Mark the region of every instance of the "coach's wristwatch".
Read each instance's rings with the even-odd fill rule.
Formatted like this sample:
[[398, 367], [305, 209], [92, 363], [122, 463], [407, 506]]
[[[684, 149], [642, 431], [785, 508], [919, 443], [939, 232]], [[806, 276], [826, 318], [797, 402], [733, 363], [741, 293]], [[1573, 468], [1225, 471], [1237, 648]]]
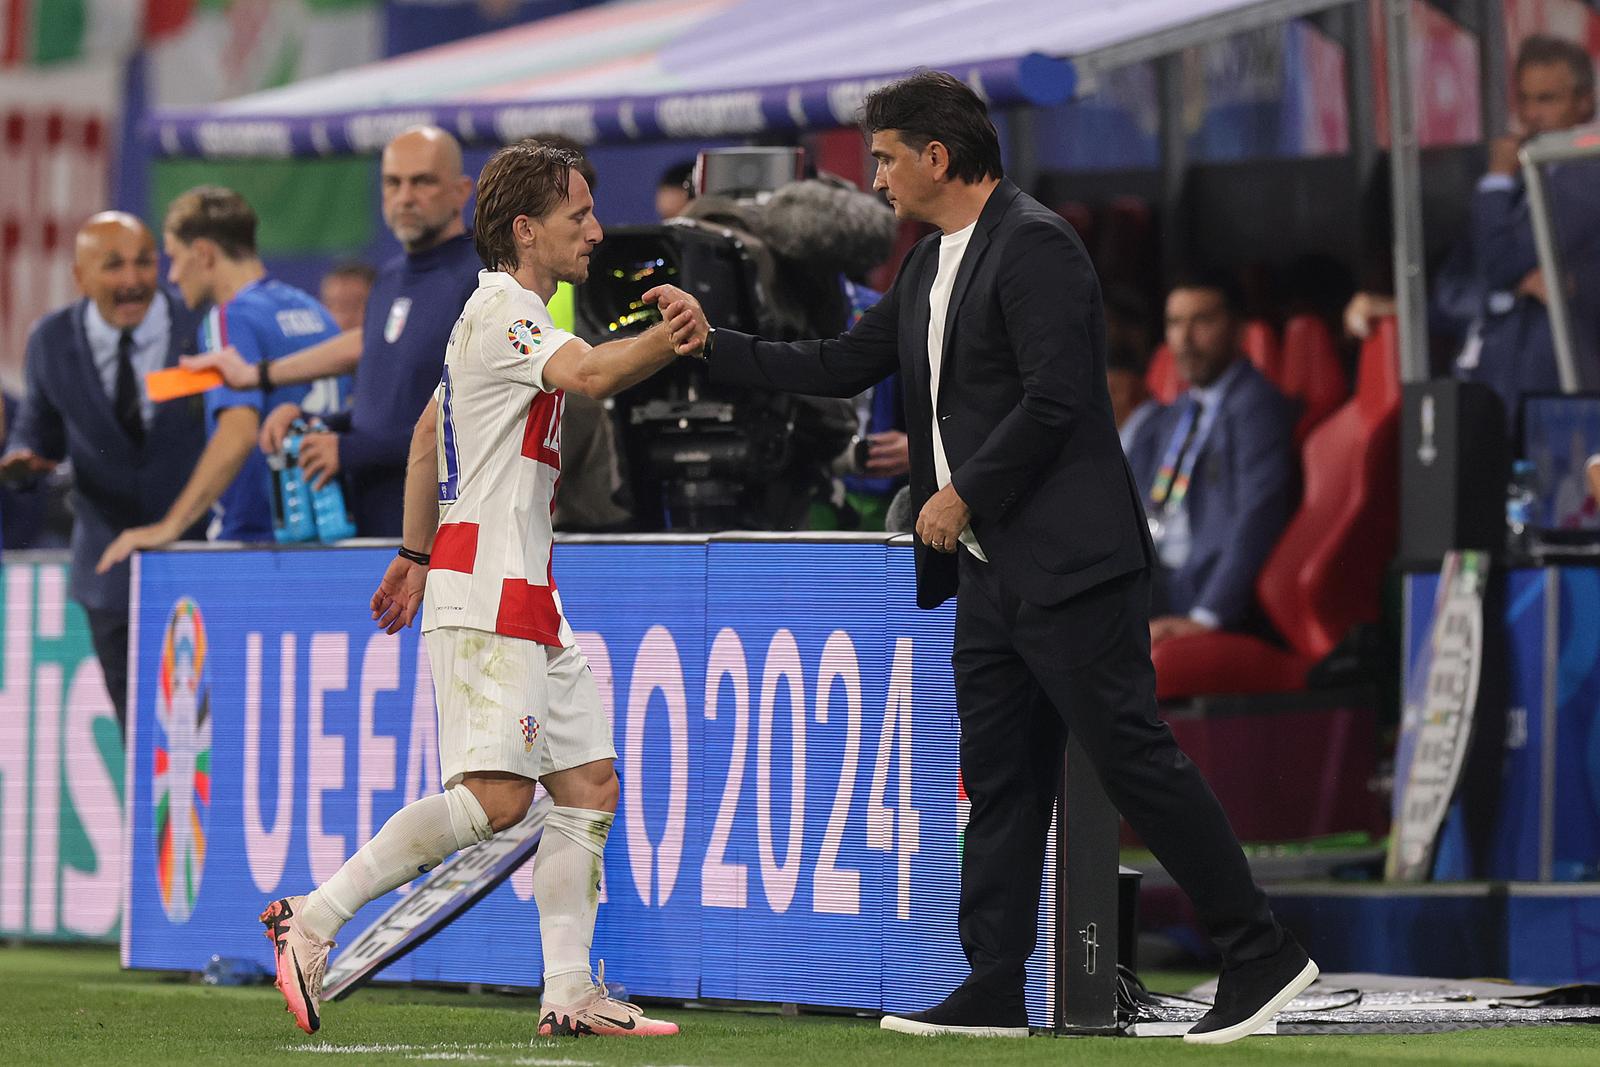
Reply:
[[705, 360], [709, 360], [713, 351], [717, 332], [716, 328], [708, 326], [706, 338], [696, 357]]

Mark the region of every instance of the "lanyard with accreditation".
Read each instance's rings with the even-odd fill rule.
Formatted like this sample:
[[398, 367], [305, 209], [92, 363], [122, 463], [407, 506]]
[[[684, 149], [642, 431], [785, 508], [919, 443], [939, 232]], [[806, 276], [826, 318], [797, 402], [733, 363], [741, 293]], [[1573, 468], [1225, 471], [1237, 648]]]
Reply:
[[1203, 404], [1192, 395], [1185, 398], [1185, 408], [1151, 488], [1150, 499], [1149, 527], [1153, 539], [1159, 542], [1172, 517], [1182, 507], [1188, 491], [1201, 444], [1199, 431], [1204, 420]]

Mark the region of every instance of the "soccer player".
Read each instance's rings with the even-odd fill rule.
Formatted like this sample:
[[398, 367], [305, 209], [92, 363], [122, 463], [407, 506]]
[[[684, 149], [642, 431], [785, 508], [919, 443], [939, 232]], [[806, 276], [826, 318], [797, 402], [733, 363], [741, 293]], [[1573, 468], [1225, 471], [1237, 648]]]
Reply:
[[[251, 364], [281, 357], [334, 336], [339, 331], [329, 313], [316, 299], [299, 289], [269, 277], [256, 251], [257, 217], [248, 202], [234, 190], [203, 185], [179, 195], [169, 207], [164, 223], [164, 248], [170, 260], [168, 277], [190, 309], [213, 304], [198, 331], [202, 351], [231, 345]], [[205, 395], [208, 442], [190, 479], [160, 522], [125, 530], [103, 552], [96, 571], [104, 574], [136, 550], [157, 548], [173, 541], [215, 506], [215, 515], [208, 534], [211, 540], [273, 542], [270, 472], [264, 456], [253, 447], [264, 409], [291, 401], [314, 414], [332, 414], [341, 404], [342, 380], [326, 377], [315, 382], [263, 391], [216, 388]]]
[[619, 797], [611, 733], [586, 661], [576, 644], [552, 579], [550, 513], [560, 466], [561, 415], [565, 390], [603, 399], [647, 377], [674, 359], [674, 337], [692, 327], [688, 294], [666, 285], [644, 294], [665, 320], [639, 336], [594, 347], [553, 325], [547, 304], [560, 281], [578, 284], [587, 278], [590, 254], [603, 235], [573, 154], [530, 140], [497, 151], [480, 174], [473, 240], [487, 269], [450, 335], [442, 381], [414, 429], [406, 482], [403, 544], [371, 600], [373, 619], [390, 634], [410, 625], [420, 608], [434, 678], [444, 790], [400, 809], [333, 877], [309, 894], [273, 901], [260, 916], [275, 947], [278, 986], [301, 1029], [318, 1030], [320, 989], [333, 937], [360, 907], [430, 869], [448, 855], [521, 821], [540, 782], [553, 798], [533, 875], [544, 961], [540, 1035], [664, 1035], [678, 1032], [675, 1024], [647, 1018], [637, 1006], [611, 998], [589, 970], [604, 847]]

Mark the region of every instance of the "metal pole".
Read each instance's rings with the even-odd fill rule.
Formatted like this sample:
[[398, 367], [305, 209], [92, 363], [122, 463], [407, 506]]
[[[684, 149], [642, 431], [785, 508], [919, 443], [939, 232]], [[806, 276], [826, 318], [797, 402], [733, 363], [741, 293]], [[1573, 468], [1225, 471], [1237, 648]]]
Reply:
[[1540, 268], [1545, 284], [1545, 302], [1551, 325], [1557, 365], [1562, 389], [1564, 393], [1576, 393], [1581, 386], [1561, 254], [1554, 232], [1548, 194], [1542, 168], [1525, 146], [1520, 154]]
[[1377, 160], [1376, 103], [1373, 97], [1374, 62], [1369, 11], [1367, 4], [1353, 4], [1339, 10], [1343, 31], [1341, 35], [1346, 51], [1348, 71], [1347, 102], [1350, 118], [1350, 150], [1354, 162], [1358, 189], [1365, 190]]
[[1426, 303], [1421, 210], [1420, 161], [1412, 93], [1410, 53], [1411, 27], [1411, 0], [1385, 0], [1387, 35], [1391, 187], [1394, 240], [1394, 266], [1402, 379], [1411, 383], [1429, 378], [1426, 321]]

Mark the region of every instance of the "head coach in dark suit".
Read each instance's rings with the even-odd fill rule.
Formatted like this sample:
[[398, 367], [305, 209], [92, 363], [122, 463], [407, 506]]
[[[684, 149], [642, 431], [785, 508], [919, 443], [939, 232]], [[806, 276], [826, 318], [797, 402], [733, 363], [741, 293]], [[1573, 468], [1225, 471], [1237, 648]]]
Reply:
[[37, 477], [70, 458], [74, 480], [70, 594], [88, 614], [93, 642], [120, 726], [126, 715], [129, 569], [126, 563], [101, 576], [94, 572], [102, 552], [122, 530], [161, 518], [187, 480], [206, 441], [202, 407], [191, 398], [152, 404], [141, 385], [144, 374], [174, 365], [196, 335], [197, 319], [159, 285], [155, 238], [138, 218], [115, 211], [92, 216], [76, 235], [75, 276], [84, 298], [43, 317], [32, 329], [24, 355], [27, 390], [13, 440], [16, 446], [0, 460], [0, 470], [9, 478]]
[[[703, 344], [714, 380], [846, 398], [898, 371], [904, 384], [917, 536], [918, 602], [934, 608], [960, 589], [953, 659], [961, 733], [960, 766], [972, 804], [963, 857], [959, 933], [972, 973], [942, 1004], [910, 1016], [885, 1018], [885, 1029], [1025, 1037], [1024, 963], [1035, 947], [1044, 847], [1070, 729], [1080, 738], [1112, 800], [1194, 902], [1225, 960], [1218, 1002], [1189, 1038], [1218, 1044], [1254, 1032], [1316, 975], [1316, 967], [1274, 918], [1211, 791], [1156, 715], [1147, 621], [1151, 548], [1139, 499], [1120, 446], [1106, 386], [1103, 316], [1097, 278], [1081, 243], [1065, 222], [1002, 177], [998, 137], [980, 98], [949, 74], [923, 72], [870, 94], [862, 118], [877, 165], [876, 183], [901, 218], [930, 222], [940, 229], [911, 250], [891, 290], [850, 331], [832, 340], [779, 343], [708, 329]], [[699, 324], [678, 338], [680, 352], [702, 347]]]

